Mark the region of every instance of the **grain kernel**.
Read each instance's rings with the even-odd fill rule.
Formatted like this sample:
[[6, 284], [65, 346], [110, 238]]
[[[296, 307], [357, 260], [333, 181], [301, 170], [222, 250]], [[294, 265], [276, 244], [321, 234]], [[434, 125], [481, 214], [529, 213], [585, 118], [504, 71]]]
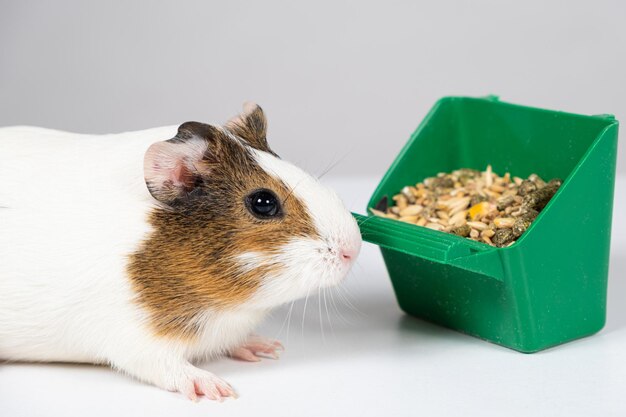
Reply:
[[515, 222], [515, 219], [511, 217], [498, 217], [500, 218], [495, 218], [493, 222], [497, 228], [512, 228]]
[[420, 205], [410, 205], [404, 208], [405, 209], [400, 210], [399, 214], [401, 217], [408, 216], [417, 215], [423, 211], [424, 207]]

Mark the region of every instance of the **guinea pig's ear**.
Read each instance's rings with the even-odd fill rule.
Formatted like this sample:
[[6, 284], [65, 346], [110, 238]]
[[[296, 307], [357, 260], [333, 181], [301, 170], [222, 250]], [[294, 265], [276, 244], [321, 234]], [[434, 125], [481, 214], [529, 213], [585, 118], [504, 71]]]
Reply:
[[243, 106], [243, 112], [229, 120], [225, 125], [226, 129], [243, 139], [252, 147], [259, 150], [275, 154], [269, 147], [266, 136], [267, 132], [267, 120], [261, 107], [254, 103], [250, 102], [245, 102]]
[[175, 206], [187, 199], [202, 193], [202, 175], [209, 172], [211, 163], [215, 162], [216, 156], [219, 149], [218, 136], [220, 132], [213, 126], [195, 122], [187, 122], [180, 126], [177, 134], [174, 138], [152, 144], [145, 153], [144, 160], [144, 177], [148, 188], [153, 197], [162, 203], [171, 206]]

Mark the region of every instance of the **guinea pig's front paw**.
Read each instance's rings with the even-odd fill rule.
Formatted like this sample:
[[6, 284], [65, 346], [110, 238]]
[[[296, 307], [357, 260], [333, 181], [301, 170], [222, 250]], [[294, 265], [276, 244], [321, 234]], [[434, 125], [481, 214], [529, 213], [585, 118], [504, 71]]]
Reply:
[[279, 353], [284, 350], [283, 345], [277, 340], [265, 338], [260, 336], [252, 335], [248, 339], [242, 346], [235, 349], [230, 353], [230, 356], [235, 359], [252, 362], [260, 361], [262, 357], [274, 359], [279, 359]]
[[212, 373], [192, 366], [186, 370], [173, 381], [173, 390], [178, 391], [193, 401], [197, 401], [200, 394], [209, 399], [221, 402], [226, 398], [231, 397], [236, 399], [237, 395], [233, 388], [226, 382]]

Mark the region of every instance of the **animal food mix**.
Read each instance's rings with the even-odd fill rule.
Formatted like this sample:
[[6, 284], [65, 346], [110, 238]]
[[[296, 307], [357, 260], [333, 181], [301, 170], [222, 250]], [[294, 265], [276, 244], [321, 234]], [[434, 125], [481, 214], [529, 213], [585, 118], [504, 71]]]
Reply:
[[414, 224], [432, 229], [454, 234], [494, 246], [503, 247], [513, 244], [526, 230], [560, 187], [562, 181], [556, 178], [547, 182], [535, 174], [531, 174], [526, 180], [506, 173], [502, 177], [493, 172], [490, 164], [483, 172], [472, 169], [461, 169], [448, 173], [441, 173], [414, 185], [407, 185], [389, 201], [386, 196], [370, 211], [376, 215]]

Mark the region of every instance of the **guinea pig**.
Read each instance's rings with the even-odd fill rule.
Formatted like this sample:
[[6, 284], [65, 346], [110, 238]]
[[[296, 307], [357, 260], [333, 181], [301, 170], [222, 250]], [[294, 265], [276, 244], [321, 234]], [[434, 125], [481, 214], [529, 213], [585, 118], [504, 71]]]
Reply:
[[282, 347], [279, 342], [253, 335], [253, 330], [272, 308], [343, 280], [360, 251], [361, 241], [358, 225], [335, 193], [299, 168], [279, 158], [266, 143], [266, 117], [259, 106], [246, 102], [242, 113], [221, 126], [188, 121], [182, 125], [109, 135], [85, 135], [32, 127], [0, 128], [0, 359], [10, 361], [53, 361], [104, 364], [144, 382], [182, 393], [194, 401], [201, 395], [214, 400], [237, 396], [231, 386], [217, 376], [192, 364], [223, 354], [249, 361], [276, 356]]

